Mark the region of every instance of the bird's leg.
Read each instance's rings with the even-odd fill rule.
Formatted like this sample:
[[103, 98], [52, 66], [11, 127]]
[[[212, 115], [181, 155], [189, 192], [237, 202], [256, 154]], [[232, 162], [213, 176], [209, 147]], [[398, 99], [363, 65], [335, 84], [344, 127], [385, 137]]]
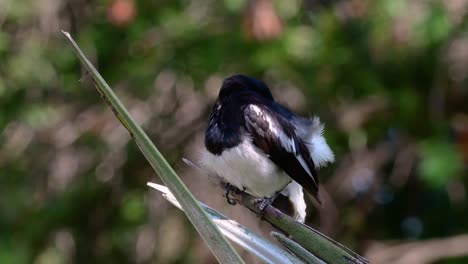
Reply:
[[229, 183], [226, 183], [225, 185], [224, 196], [225, 196], [228, 203], [228, 204], [232, 205], [236, 205], [237, 203], [237, 201], [231, 197], [230, 193], [234, 191], [235, 192], [239, 191], [238, 190], [237, 188]]

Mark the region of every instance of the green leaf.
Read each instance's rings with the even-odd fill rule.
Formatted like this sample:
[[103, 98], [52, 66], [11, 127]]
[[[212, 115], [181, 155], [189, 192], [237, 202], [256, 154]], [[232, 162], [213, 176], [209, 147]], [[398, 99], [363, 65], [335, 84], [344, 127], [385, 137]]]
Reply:
[[323, 264], [324, 262], [308, 251], [299, 244], [288, 238], [284, 235], [277, 232], [271, 232], [271, 235], [292, 252], [297, 256], [304, 260], [306, 263], [311, 264]]
[[[235, 221], [230, 219], [217, 211], [200, 202], [201, 205], [212, 219], [217, 225], [226, 237], [248, 251], [260, 258], [266, 263], [296, 264], [303, 264], [301, 260], [260, 236]], [[147, 185], [161, 192], [164, 198], [178, 208], [182, 210], [180, 204], [169, 190], [164, 186], [149, 182], [148, 181]]]
[[184, 184], [177, 175], [173, 169], [162, 155], [139, 125], [135, 123], [128, 111], [109, 86], [104, 79], [86, 57], [68, 32], [62, 31], [70, 43], [74, 51], [93, 79], [97, 89], [102, 97], [122, 124], [128, 131], [152, 167], [157, 172], [161, 179], [171, 191], [180, 203], [187, 216], [220, 263], [244, 263], [232, 246], [221, 233]]

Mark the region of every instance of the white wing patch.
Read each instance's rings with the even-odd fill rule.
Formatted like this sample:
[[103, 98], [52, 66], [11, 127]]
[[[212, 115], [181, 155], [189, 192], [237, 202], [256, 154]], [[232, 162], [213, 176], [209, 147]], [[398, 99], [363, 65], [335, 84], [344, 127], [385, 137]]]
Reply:
[[[273, 133], [271, 134], [277, 135], [281, 145], [282, 146], [289, 152], [292, 153], [296, 153], [296, 149], [294, 139], [289, 137], [281, 130], [276, 123], [277, 122], [272, 121], [269, 115], [265, 115], [259, 107], [255, 105], [252, 104], [248, 106], [249, 108], [250, 109], [256, 113], [256, 115], [260, 117], [268, 123], [269, 127], [269, 130]], [[262, 136], [263, 131], [256, 131]]]
[[[272, 120], [269, 115], [265, 115], [259, 107], [253, 104], [249, 104], [249, 109], [255, 112], [257, 116], [261, 117], [264, 120], [268, 123], [269, 129], [273, 134], [277, 136], [282, 147], [287, 151], [294, 154], [301, 165], [310, 177], [316, 182], [312, 174], [303, 157], [297, 152], [296, 147], [296, 143], [293, 138], [287, 136], [277, 124], [277, 123]], [[264, 136], [262, 131], [257, 131], [259, 135]]]
[[305, 170], [310, 177], [311, 175], [311, 177], [315, 184], [317, 184], [314, 178], [305, 161], [301, 155], [296, 155], [297, 160], [299, 161], [301, 165]]

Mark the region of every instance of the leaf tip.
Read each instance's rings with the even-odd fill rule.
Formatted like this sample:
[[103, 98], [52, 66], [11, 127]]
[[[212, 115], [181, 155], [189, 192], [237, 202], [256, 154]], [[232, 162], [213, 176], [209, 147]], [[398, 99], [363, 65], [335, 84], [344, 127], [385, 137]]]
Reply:
[[61, 31], [63, 35], [64, 34], [67, 38], [71, 38], [71, 37], [70, 33], [62, 29]]

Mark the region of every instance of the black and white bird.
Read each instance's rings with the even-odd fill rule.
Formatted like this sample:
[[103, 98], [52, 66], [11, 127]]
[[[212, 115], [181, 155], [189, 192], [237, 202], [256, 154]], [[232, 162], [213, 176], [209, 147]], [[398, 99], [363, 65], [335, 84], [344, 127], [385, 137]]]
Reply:
[[213, 106], [205, 136], [205, 149], [202, 154], [201, 162], [205, 168], [219, 175], [229, 184], [258, 198], [273, 198], [280, 193], [288, 198], [294, 206], [296, 220], [304, 222], [306, 206], [304, 199], [303, 188], [315, 197], [320, 204], [319, 183], [317, 169], [327, 163], [334, 161], [334, 156], [323, 135], [323, 126], [317, 117], [311, 119], [302, 117], [289, 110], [275, 101], [267, 85], [262, 81], [243, 75], [234, 75], [224, 80], [216, 102]]

